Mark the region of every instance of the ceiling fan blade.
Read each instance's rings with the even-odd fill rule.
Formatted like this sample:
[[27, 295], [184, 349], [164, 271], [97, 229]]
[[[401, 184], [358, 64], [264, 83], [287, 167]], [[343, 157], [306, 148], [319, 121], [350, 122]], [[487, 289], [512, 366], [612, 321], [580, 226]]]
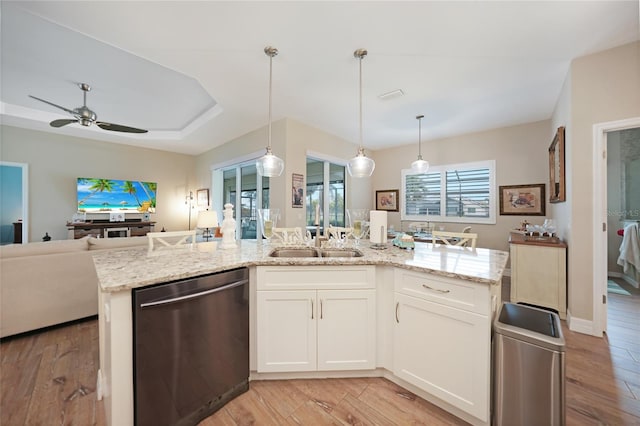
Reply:
[[148, 131], [143, 129], [135, 128], [116, 124], [104, 122], [96, 122], [96, 125], [105, 130], [121, 132], [134, 133], [147, 133]]
[[78, 122], [78, 120], [76, 119], [60, 119], [50, 122], [50, 126], [58, 128], [61, 127], [65, 126], [65, 125]]
[[74, 114], [74, 111], [69, 109], [53, 103], [37, 97], [30, 95], [29, 96], [29, 97], [50, 105], [65, 111], [71, 114]]

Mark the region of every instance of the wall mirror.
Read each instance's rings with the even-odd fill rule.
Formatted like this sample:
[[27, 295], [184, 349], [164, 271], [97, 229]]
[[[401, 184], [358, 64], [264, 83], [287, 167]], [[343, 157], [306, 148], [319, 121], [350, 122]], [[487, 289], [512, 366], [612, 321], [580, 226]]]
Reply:
[[554, 138], [549, 148], [549, 179], [550, 187], [549, 191], [550, 195], [549, 201], [552, 203], [562, 202], [566, 200], [565, 183], [565, 127], [561, 126], [557, 130]]

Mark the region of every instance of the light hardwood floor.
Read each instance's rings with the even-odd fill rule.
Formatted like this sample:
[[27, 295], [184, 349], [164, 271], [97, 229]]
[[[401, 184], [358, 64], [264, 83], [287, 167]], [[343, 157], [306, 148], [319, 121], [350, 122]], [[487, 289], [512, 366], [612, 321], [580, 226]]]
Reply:
[[[104, 408], [95, 398], [95, 381], [98, 364], [98, 343], [97, 320], [90, 320], [30, 335], [8, 339], [0, 343], [0, 426], [25, 425], [104, 425]], [[249, 391], [232, 401], [215, 414], [201, 422], [201, 426], [220, 425], [323, 425], [328, 424], [367, 425], [371, 424], [390, 425], [424, 424], [429, 425], [453, 425], [465, 423], [383, 378], [367, 379], [337, 379], [252, 382]], [[606, 338], [597, 338], [573, 332], [564, 327], [566, 342], [567, 425], [640, 425], [640, 291], [630, 296], [609, 294], [609, 332]]]

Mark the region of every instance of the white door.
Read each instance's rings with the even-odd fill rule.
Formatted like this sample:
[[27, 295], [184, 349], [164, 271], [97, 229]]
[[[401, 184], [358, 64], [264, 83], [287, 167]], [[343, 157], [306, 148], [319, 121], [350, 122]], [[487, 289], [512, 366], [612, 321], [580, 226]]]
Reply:
[[318, 370], [346, 370], [375, 369], [376, 337], [376, 290], [318, 290], [318, 296], [319, 312], [317, 321], [318, 335]]
[[316, 316], [318, 312], [315, 290], [302, 290], [298, 291], [257, 291], [257, 372], [273, 372], [316, 371], [316, 344], [317, 340], [316, 323]]
[[490, 328], [488, 318], [484, 316], [397, 293], [395, 293], [396, 313], [394, 335], [394, 374], [420, 388], [483, 421], [489, 421], [490, 347]]

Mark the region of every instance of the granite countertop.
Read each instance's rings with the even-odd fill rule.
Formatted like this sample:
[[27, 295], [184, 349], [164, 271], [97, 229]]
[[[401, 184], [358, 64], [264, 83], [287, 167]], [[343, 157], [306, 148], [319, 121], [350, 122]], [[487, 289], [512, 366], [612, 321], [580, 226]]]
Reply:
[[158, 283], [182, 279], [242, 267], [255, 266], [364, 265], [385, 265], [486, 284], [499, 284], [508, 258], [508, 253], [503, 251], [480, 248], [473, 250], [469, 248], [447, 246], [428, 243], [415, 243], [415, 250], [407, 250], [394, 247], [389, 243], [388, 248], [383, 250], [372, 250], [368, 241], [362, 241], [359, 248], [364, 253], [364, 257], [343, 258], [339, 257], [327, 258], [272, 258], [266, 255], [275, 247], [264, 241], [242, 240], [237, 243], [238, 249], [227, 250], [219, 249], [216, 242], [197, 243], [194, 248], [173, 248], [149, 253], [147, 248], [139, 248], [96, 252], [93, 257], [101, 289], [106, 292], [116, 292]]

